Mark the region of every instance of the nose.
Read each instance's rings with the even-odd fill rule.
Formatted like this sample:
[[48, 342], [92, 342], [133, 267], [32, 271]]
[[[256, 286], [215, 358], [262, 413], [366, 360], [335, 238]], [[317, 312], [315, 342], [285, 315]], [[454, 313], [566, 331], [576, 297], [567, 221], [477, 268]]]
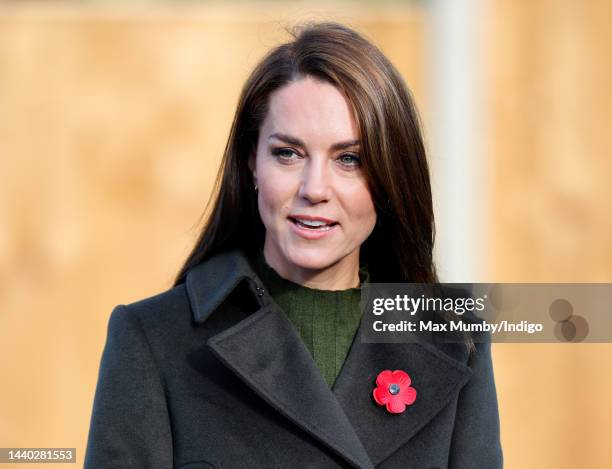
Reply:
[[310, 202], [314, 204], [328, 201], [331, 196], [331, 190], [330, 181], [331, 177], [327, 163], [327, 158], [317, 158], [311, 157], [303, 168], [301, 184], [299, 191], [299, 196], [306, 199]]

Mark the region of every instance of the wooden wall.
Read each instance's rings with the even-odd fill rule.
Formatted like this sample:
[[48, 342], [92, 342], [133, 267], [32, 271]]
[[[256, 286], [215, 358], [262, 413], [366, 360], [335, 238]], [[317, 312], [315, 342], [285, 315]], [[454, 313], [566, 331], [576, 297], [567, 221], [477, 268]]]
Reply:
[[[114, 305], [134, 301], [166, 289], [195, 239], [199, 219], [210, 192], [242, 81], [263, 52], [285, 37], [281, 27], [301, 20], [326, 18], [347, 22], [368, 34], [396, 64], [415, 93], [419, 106], [427, 112], [426, 28], [428, 11], [426, 2], [375, 7], [343, 3], [333, 7], [245, 3], [228, 6], [161, 8], [78, 7], [67, 4], [0, 4], [0, 374], [0, 446], [75, 446], [82, 462], [99, 360], [109, 314]], [[488, 256], [491, 281], [612, 282], [610, 157], [612, 111], [609, 86], [612, 65], [605, 48], [612, 40], [607, 1], [494, 0], [487, 13], [486, 114], [490, 117], [486, 156], [492, 163], [488, 216], [492, 229]], [[612, 407], [612, 348], [608, 345], [553, 345], [495, 344], [494, 353], [506, 464], [510, 468], [609, 468]]]
[[[530, 1], [495, 0], [490, 11], [488, 70], [488, 99], [492, 125], [488, 156], [494, 169], [492, 175], [494, 192], [490, 207], [492, 252], [490, 270], [492, 280], [512, 282], [612, 282], [612, 127], [612, 60], [610, 56], [612, 5], [609, 1], [544, 0]], [[508, 468], [609, 468], [612, 463], [612, 346], [608, 344], [563, 345], [495, 344], [495, 355], [504, 445]]]

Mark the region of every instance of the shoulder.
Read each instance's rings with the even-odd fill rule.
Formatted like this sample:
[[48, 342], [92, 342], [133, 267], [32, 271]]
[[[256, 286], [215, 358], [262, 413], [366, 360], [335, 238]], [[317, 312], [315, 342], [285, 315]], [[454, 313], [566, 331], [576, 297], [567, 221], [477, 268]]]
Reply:
[[143, 321], [149, 322], [154, 321], [166, 321], [176, 319], [176, 315], [183, 314], [190, 311], [189, 299], [184, 283], [157, 294], [122, 306]]
[[[127, 304], [117, 306], [111, 316], [109, 328], [118, 323], [132, 324], [134, 330], [166, 337], [189, 334], [195, 334], [211, 328], [218, 329], [232, 321], [226, 317], [218, 323], [212, 324], [207, 319], [215, 312], [223, 308], [229, 299], [238, 300], [242, 307], [248, 302], [250, 307], [255, 293], [251, 291], [254, 287], [253, 283], [256, 276], [244, 252], [239, 249], [216, 254], [190, 269], [186, 274], [184, 282], [159, 294]], [[250, 285], [251, 289], [244, 289], [243, 280], [251, 280]], [[195, 327], [205, 323], [205, 327]]]
[[109, 335], [114, 331], [120, 330], [144, 333], [145, 336], [160, 335], [166, 335], [179, 328], [183, 330], [191, 324], [192, 313], [185, 285], [181, 284], [158, 294], [130, 303], [117, 305], [112, 312], [109, 321]]

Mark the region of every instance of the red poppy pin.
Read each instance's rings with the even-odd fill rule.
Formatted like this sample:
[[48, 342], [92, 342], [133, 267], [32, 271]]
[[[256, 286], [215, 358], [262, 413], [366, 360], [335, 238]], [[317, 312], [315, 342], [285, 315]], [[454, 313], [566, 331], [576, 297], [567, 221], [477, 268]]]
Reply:
[[388, 412], [394, 414], [403, 413], [407, 405], [411, 405], [415, 402], [417, 393], [415, 388], [411, 387], [411, 379], [407, 373], [401, 370], [384, 370], [377, 375], [376, 382], [377, 386], [373, 391], [373, 395], [374, 399], [378, 405], [385, 405]]

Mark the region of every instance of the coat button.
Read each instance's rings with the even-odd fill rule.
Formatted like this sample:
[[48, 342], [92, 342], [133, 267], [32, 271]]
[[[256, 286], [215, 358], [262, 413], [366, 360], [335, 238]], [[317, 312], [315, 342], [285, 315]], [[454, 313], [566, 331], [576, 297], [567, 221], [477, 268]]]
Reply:
[[262, 297], [264, 294], [264, 289], [260, 287], [256, 287], [256, 292], [257, 296]]

